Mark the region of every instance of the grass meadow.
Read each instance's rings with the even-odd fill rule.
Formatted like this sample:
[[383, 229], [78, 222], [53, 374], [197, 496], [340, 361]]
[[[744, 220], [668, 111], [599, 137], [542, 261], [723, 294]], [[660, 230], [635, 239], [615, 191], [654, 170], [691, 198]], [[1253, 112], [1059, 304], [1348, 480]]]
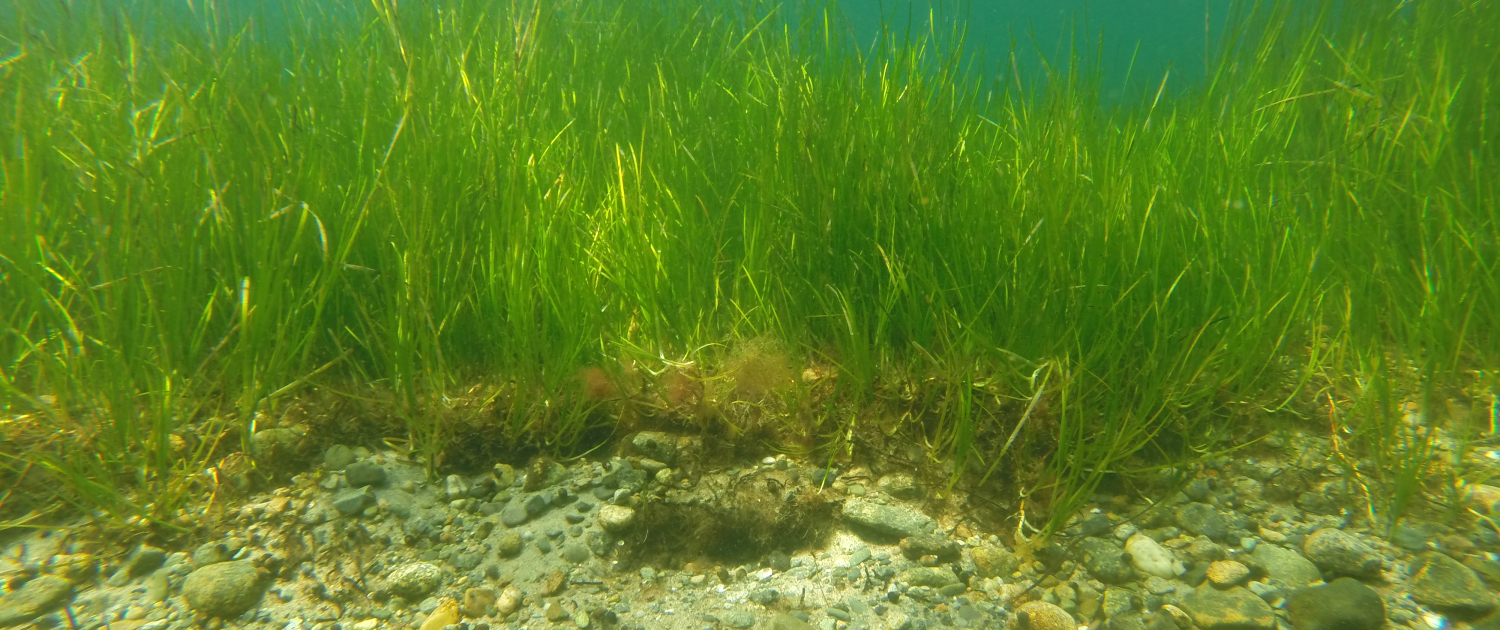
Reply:
[[36, 526], [80, 510], [110, 522], [187, 524], [264, 429], [297, 425], [325, 438], [360, 414], [384, 419], [374, 432], [443, 473], [481, 433], [498, 453], [576, 456], [645, 426], [700, 433], [749, 452], [785, 450], [846, 465], [884, 444], [914, 445], [924, 469], [949, 483], [1047, 499], [1032, 524], [1054, 531], [1111, 476], [1144, 474], [1223, 453], [1272, 431], [1301, 430], [1329, 438], [1378, 518], [1389, 519], [1469, 480], [1461, 464], [1434, 459], [1435, 430], [1471, 445], [1493, 435], [1500, 391], [1500, 183], [1500, 2], [1246, 3], [1194, 87], [1144, 90], [1120, 103], [1102, 103], [1088, 36], [1023, 80], [1033, 43], [988, 53], [996, 68], [968, 66], [961, 29], [890, 32], [856, 43], [834, 5], [743, 2], [731, 10], [685, 0], [266, 1], [253, 10], [215, 1], [15, 0], [0, 9], [0, 522]]

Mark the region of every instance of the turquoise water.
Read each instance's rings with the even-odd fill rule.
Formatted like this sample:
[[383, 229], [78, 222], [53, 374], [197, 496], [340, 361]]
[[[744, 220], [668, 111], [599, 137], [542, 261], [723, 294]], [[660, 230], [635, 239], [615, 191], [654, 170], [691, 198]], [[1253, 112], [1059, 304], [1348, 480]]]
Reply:
[[1229, 16], [1252, 7], [1255, 3], [1237, 3], [1230, 0], [1055, 0], [1037, 1], [995, 0], [971, 2], [956, 0], [845, 0], [840, 3], [858, 40], [866, 47], [875, 40], [884, 21], [896, 32], [920, 31], [934, 21], [941, 26], [959, 25], [966, 33], [965, 47], [974, 55], [974, 67], [989, 79], [1009, 80], [1009, 52], [1014, 43], [1022, 76], [1039, 77], [1042, 59], [1063, 70], [1075, 41], [1082, 56], [1099, 58], [1104, 101], [1109, 102], [1155, 89], [1170, 69], [1169, 89], [1182, 89], [1203, 79], [1206, 62]]

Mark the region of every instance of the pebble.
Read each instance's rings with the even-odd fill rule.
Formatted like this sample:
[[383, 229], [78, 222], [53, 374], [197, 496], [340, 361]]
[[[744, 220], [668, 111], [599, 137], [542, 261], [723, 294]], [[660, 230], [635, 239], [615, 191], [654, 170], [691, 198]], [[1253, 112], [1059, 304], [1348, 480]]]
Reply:
[[442, 582], [442, 572], [437, 566], [424, 562], [414, 562], [402, 565], [392, 570], [387, 580], [391, 592], [410, 601], [420, 600], [437, 589]]
[[420, 626], [420, 630], [442, 630], [447, 626], [458, 623], [461, 619], [460, 607], [457, 601], [451, 598], [446, 597], [441, 599]]
[[1168, 579], [1174, 578], [1186, 571], [1182, 563], [1176, 560], [1172, 553], [1145, 533], [1136, 533], [1125, 542], [1125, 551], [1131, 555], [1131, 562], [1135, 568], [1146, 574]]
[[1077, 624], [1069, 613], [1057, 605], [1042, 601], [1033, 601], [1022, 605], [1017, 612], [1017, 616], [1026, 630], [1077, 630]]
[[928, 533], [936, 527], [935, 521], [924, 514], [910, 509], [880, 504], [864, 498], [858, 498], [845, 501], [842, 511], [845, 520], [878, 537], [903, 538]]
[[383, 467], [368, 461], [353, 462], [344, 468], [344, 478], [349, 485], [356, 488], [365, 486], [380, 485], [386, 481], [387, 473]]
[[1200, 630], [1273, 630], [1276, 624], [1275, 611], [1262, 599], [1245, 588], [1238, 587], [1222, 590], [1206, 586], [1198, 588], [1182, 599], [1180, 605]]
[[335, 444], [327, 448], [324, 454], [324, 463], [327, 469], [336, 471], [342, 470], [347, 466], [355, 461], [356, 457], [351, 448], [342, 444]]
[[1408, 590], [1412, 599], [1433, 609], [1463, 620], [1472, 620], [1484, 616], [1495, 608], [1495, 599], [1478, 576], [1470, 568], [1442, 553], [1430, 552], [1422, 556], [1409, 567]]

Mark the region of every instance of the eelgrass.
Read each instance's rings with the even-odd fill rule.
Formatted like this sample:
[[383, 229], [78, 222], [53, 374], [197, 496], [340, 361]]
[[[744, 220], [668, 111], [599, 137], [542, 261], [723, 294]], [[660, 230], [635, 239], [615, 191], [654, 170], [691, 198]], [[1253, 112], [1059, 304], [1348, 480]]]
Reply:
[[[41, 461], [69, 486], [63, 497], [116, 514], [165, 519], [189, 504], [231, 438], [243, 447], [302, 388], [351, 378], [382, 386], [434, 474], [449, 444], [450, 401], [473, 382], [492, 383], [508, 435], [563, 453], [592, 446], [585, 437], [617, 420], [600, 400], [577, 395], [580, 369], [595, 367], [617, 382], [712, 381], [742, 340], [778, 338], [807, 360], [835, 366], [835, 400], [798, 412], [796, 384], [784, 384], [781, 422], [804, 425], [828, 458], [849, 457], [865, 430], [919, 436], [952, 478], [1017, 479], [1055, 531], [1107, 476], [1180, 464], [1244, 437], [1239, 423], [1297, 408], [1319, 388], [1379, 467], [1390, 516], [1408, 507], [1427, 471], [1427, 434], [1403, 434], [1388, 395], [1349, 394], [1351, 383], [1380, 392], [1392, 357], [1417, 357], [1422, 403], [1464, 384], [1464, 369], [1494, 367], [1500, 301], [1493, 98], [1500, 10], [1493, 2], [1438, 3], [1301, 12], [1288, 3], [1257, 4], [1237, 19], [1204, 85], [1179, 97], [1152, 89], [1135, 106], [1104, 108], [1084, 54], [1026, 84], [1014, 52], [999, 83], [974, 81], [955, 33], [885, 34], [869, 48], [848, 40], [835, 7], [801, 6], [790, 24], [774, 5], [749, 3], [727, 13], [693, 2], [331, 3], [285, 0], [248, 13], [215, 4], [19, 1], [0, 10], [0, 170], [0, 282], [3, 412], [60, 434], [67, 447], [18, 430], [3, 464], [13, 471]], [[733, 421], [699, 399], [700, 421]]]

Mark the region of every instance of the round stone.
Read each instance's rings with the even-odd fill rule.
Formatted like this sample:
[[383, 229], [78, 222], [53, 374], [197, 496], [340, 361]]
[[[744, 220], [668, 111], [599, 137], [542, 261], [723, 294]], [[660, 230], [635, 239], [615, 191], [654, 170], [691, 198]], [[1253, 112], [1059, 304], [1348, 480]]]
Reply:
[[439, 568], [431, 564], [423, 562], [415, 562], [399, 566], [392, 571], [388, 581], [391, 592], [410, 601], [419, 601], [435, 590], [442, 583], [442, 575]]
[[235, 618], [254, 607], [260, 600], [266, 583], [265, 576], [248, 560], [210, 564], [198, 569], [187, 576], [183, 583], [182, 592], [190, 609], [209, 617]]

